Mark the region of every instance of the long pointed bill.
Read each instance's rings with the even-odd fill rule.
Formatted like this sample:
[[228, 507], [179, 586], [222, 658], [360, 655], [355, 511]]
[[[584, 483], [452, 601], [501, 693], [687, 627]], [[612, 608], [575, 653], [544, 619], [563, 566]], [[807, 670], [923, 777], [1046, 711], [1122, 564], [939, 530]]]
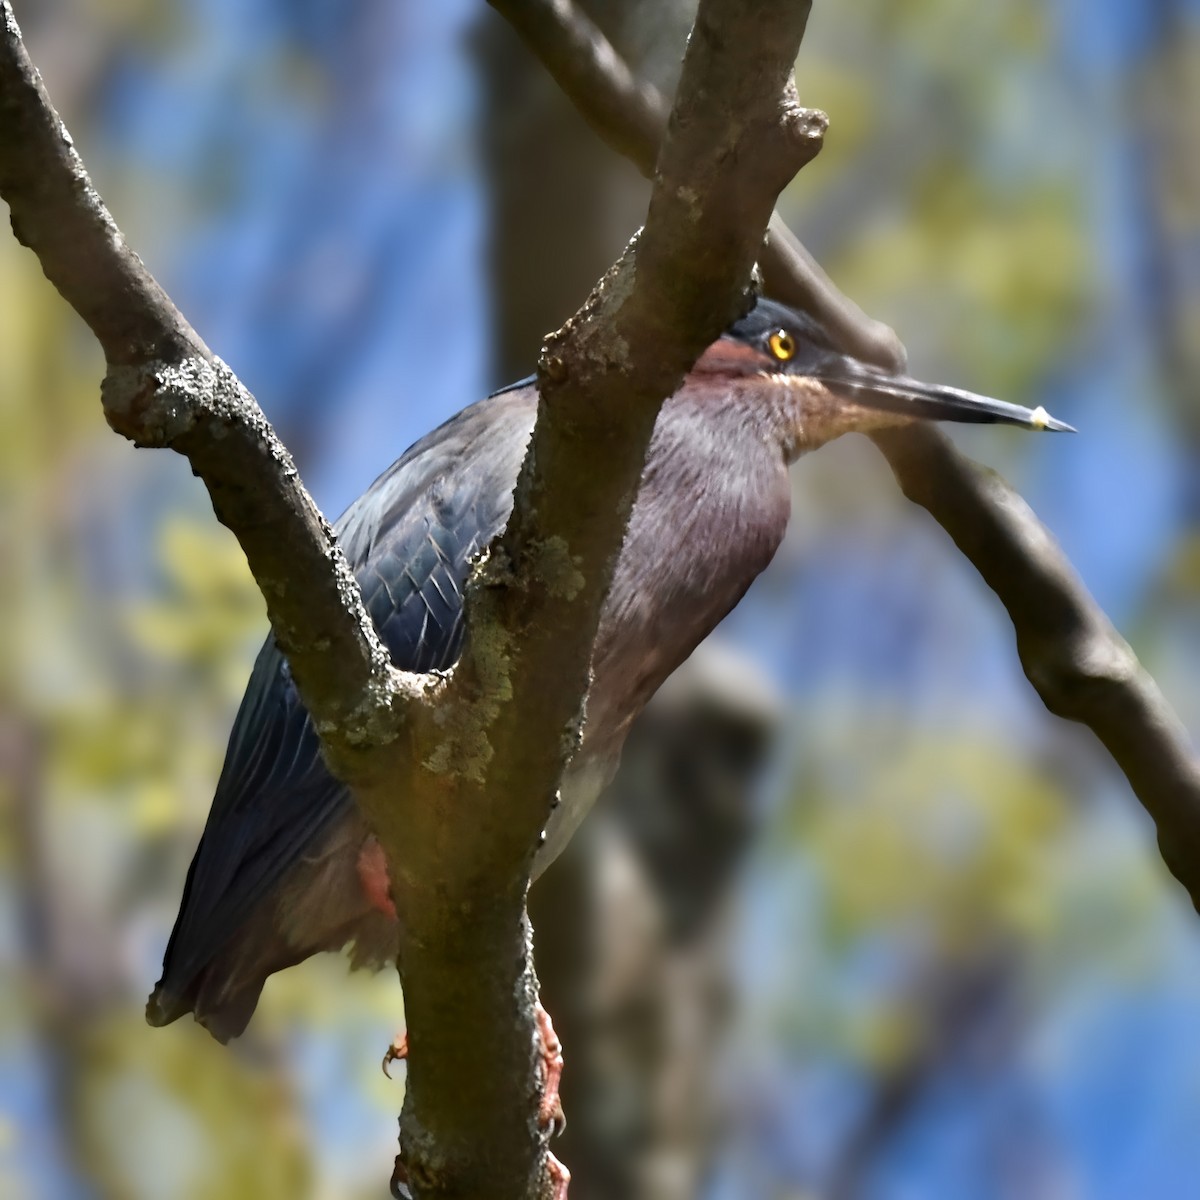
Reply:
[[844, 360], [812, 372], [813, 377], [859, 404], [920, 419], [974, 423], [1006, 423], [1032, 429], [1068, 432], [1077, 432], [1073, 427], [1051, 416], [1040, 406], [1033, 409], [947, 386], [928, 384], [908, 377], [891, 375], [851, 359]]

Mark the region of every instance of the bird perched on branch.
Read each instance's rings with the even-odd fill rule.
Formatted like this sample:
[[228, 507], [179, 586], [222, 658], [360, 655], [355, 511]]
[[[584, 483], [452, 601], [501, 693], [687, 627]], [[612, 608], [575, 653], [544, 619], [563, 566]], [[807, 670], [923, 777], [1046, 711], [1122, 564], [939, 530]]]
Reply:
[[[822, 329], [805, 315], [764, 299], [706, 350], [658, 416], [636, 502], [597, 634], [585, 730], [535, 862], [535, 877], [557, 856], [614, 770], [628, 727], [658, 687], [732, 608], [772, 558], [785, 532], [791, 498], [786, 468], [800, 455], [848, 431], [868, 431], [917, 419], [1007, 423], [1037, 429], [1069, 430], [1044, 412], [884, 372], [838, 352]], [[208, 822], [188, 874], [182, 904], [146, 1014], [153, 1025], [167, 1024], [190, 1011], [222, 1043], [245, 1030], [267, 977], [318, 952], [350, 946], [355, 965], [381, 965], [397, 958], [397, 927], [384, 857], [349, 793], [324, 767], [317, 736], [272, 637], [261, 650], [236, 718]], [[418, 673], [446, 669], [456, 661], [464, 638], [463, 587], [473, 559], [504, 527], [537, 408], [536, 382], [529, 378], [471, 406], [416, 443], [351, 506], [335, 527], [370, 614], [397, 667]]]

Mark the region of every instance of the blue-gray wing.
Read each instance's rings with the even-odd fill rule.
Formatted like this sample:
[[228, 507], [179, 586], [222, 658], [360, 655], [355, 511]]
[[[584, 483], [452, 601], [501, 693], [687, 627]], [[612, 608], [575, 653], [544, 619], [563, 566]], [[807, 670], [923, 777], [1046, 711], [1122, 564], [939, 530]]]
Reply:
[[[451, 667], [460, 653], [463, 635], [462, 587], [472, 559], [502, 528], [511, 510], [511, 493], [536, 412], [536, 394], [524, 381], [463, 411], [412, 447], [353, 504], [336, 525], [339, 540], [359, 582], [367, 608], [398, 668], [424, 672]], [[353, 803], [348, 791], [325, 769], [315, 732], [272, 636], [268, 638], [257, 659], [235, 722], [206, 828], [189, 871], [180, 912], [166, 952], [159, 994], [183, 998], [191, 980], [237, 931], [256, 906], [306, 850]]]

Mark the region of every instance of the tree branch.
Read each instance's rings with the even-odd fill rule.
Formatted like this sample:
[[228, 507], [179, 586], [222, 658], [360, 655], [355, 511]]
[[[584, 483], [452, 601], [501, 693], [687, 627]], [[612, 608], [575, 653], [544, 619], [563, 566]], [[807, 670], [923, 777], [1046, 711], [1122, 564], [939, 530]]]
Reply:
[[1022, 498], [1001, 477], [961, 456], [944, 437], [899, 436], [890, 430], [875, 437], [908, 499], [930, 511], [1004, 604], [1014, 626], [1019, 656], [1025, 673], [1051, 713], [1089, 726], [1107, 749], [1157, 826], [1160, 849], [1167, 865], [1200, 909], [1200, 770], [1186, 730], [1152, 678], [1083, 585], [1061, 549]]
[[393, 703], [422, 686], [396, 673], [363, 608], [356, 584], [328, 525], [299, 480], [294, 464], [252, 396], [202, 341], [128, 245], [97, 192], [24, 47], [9, 0], [0, 0], [0, 197], [8, 203], [15, 237], [36, 254], [48, 279], [94, 331], [108, 361], [102, 396], [109, 425], [139, 446], [167, 446], [186, 456], [208, 489], [217, 518], [237, 536], [264, 597], [277, 641], [286, 653], [300, 693], [324, 737], [348, 748], [394, 736]]
[[[1166, 864], [1200, 909], [1200, 768], [1186, 731], [1155, 683], [1085, 589], [1058, 545], [1016, 493], [993, 473], [968, 460], [936, 427], [915, 425], [874, 436], [907, 498], [925, 508], [945, 529], [1003, 603], [1011, 618], [1024, 671], [1050, 712], [1088, 725], [1104, 744], [1157, 825], [1159, 844]], [[592, 22], [567, 0], [491, 0], [492, 6], [509, 19], [599, 135], [648, 173], [661, 123], [661, 103], [652, 89], [641, 86]], [[763, 259], [768, 291], [819, 319], [843, 350], [892, 370], [904, 364], [904, 352], [890, 330], [872, 321], [836, 288], [776, 213]]]
[[[697, 14], [645, 227], [574, 318], [547, 342], [539, 372], [540, 414], [516, 489], [517, 507], [467, 605], [474, 634], [493, 628], [513, 645], [507, 680], [515, 701], [506, 710], [524, 729], [530, 720], [559, 732], [578, 715], [578, 696], [585, 690], [595, 632], [660, 406], [702, 351], [744, 310], [751, 271], [776, 194], [820, 148], [825, 116], [799, 108], [789, 77], [809, 6], [794, 5], [763, 34], [760, 5], [747, 0], [705, 0]], [[551, 737], [540, 774], [522, 757], [520, 777], [524, 786], [554, 788], [569, 751]], [[460, 665], [463, 685], [471, 689], [491, 666], [480, 661], [490, 638], [474, 635]], [[521, 745], [519, 727], [500, 746]], [[497, 761], [489, 769], [502, 777], [508, 767]]]
[[[819, 149], [826, 119], [797, 105], [791, 74], [809, 5], [783, 5], [766, 24], [760, 0], [701, 0], [644, 228], [566, 327], [548, 339], [539, 368], [539, 415], [516, 489], [514, 515], [467, 587], [468, 640], [444, 699], [453, 718], [428, 731], [435, 751], [420, 761], [407, 754], [395, 769], [435, 773], [433, 788], [400, 787], [380, 837], [404, 846], [408, 863], [421, 863], [420, 875], [401, 864], [392, 888], [404, 920], [401, 956], [412, 1053], [402, 1133], [406, 1169], [430, 1195], [480, 1195], [493, 1185], [498, 1162], [514, 1177], [522, 1168], [535, 1107], [500, 1103], [514, 1077], [536, 1095], [529, 1009], [534, 992], [522, 906], [538, 832], [544, 827], [565, 765], [576, 748], [595, 634], [659, 409], [704, 348], [745, 308], [753, 264], [777, 193]], [[490, 1156], [465, 1152], [484, 1127]], [[462, 1146], [449, 1162], [435, 1149]]]

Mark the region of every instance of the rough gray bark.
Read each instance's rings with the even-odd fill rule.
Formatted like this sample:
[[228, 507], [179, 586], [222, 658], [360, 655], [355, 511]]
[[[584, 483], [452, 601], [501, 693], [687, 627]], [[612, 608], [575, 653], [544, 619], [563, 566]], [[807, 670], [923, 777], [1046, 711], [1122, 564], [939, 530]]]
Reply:
[[[1086, 724], [1100, 738], [1156, 825], [1163, 860], [1200, 910], [1200, 767], [1188, 734], [1155, 683], [1091, 597], [1056, 542], [1017, 493], [998, 476], [961, 455], [946, 436], [933, 426], [916, 425], [873, 435], [906, 496], [937, 520], [1003, 603], [1013, 623], [1023, 670], [1050, 712]], [[579, 55], [579, 44], [604, 42], [603, 34], [566, 0], [492, 0], [493, 6], [515, 22], [532, 49], [605, 140], [629, 153], [639, 165], [649, 158], [647, 110], [655, 107], [608, 44]], [[844, 350], [889, 368], [904, 360], [888, 335], [843, 297], [775, 215], [764, 263], [768, 290], [819, 318]]]
[[542, 365], [539, 417], [518, 485], [513, 518], [467, 588], [468, 641], [459, 664], [443, 678], [414, 677], [395, 671], [380, 645], [343, 556], [261, 411], [230, 370], [205, 346], [127, 245], [98, 196], [24, 49], [9, 0], [0, 0], [0, 189], [19, 240], [37, 254], [49, 279], [92, 328], [107, 357], [102, 399], [109, 424], [138, 445], [169, 447], [185, 455], [208, 488], [218, 517], [238, 536], [329, 759], [375, 827], [393, 868], [393, 896], [403, 924], [400, 965], [409, 1027], [410, 1067], [401, 1140], [410, 1179], [418, 1197], [535, 1196], [548, 1187], [533, 1021], [534, 984], [524, 903], [534, 845], [575, 742], [594, 634], [658, 410], [698, 354], [738, 314], [775, 196], [820, 147], [825, 117], [799, 108], [790, 76], [809, 5], [778, 5], [767, 22], [758, 0], [702, 0], [693, 30], [643, 232], [571, 321], [550, 340]]
[[[507, 1146], [522, 1139], [510, 1121], [532, 1113], [496, 1113], [498, 1097], [524, 1065], [530, 1096], [535, 1090], [527, 1031], [492, 1027], [489, 1061], [481, 1062], [477, 1046], [464, 1046], [461, 1028], [477, 1028], [513, 994], [533, 994], [522, 911], [530, 854], [573, 746], [594, 633], [659, 407], [700, 351], [736, 316], [774, 199], [789, 178], [819, 147], [825, 118], [798, 108], [789, 80], [808, 6], [788, 6], [764, 37], [759, 4], [725, 0], [700, 5], [644, 230], [574, 318], [548, 341], [539, 371], [540, 413], [518, 483], [514, 516], [467, 588], [472, 635], [446, 689], [455, 718], [435, 730], [450, 771], [418, 790], [413, 771], [424, 759], [408, 752], [395, 767], [402, 778], [381, 834], [407, 846], [393, 888], [405, 923], [401, 963], [412, 1052], [409, 1093], [403, 1127], [408, 1158], [431, 1158], [427, 1145], [455, 1146], [482, 1121], [510, 1126]], [[495, 860], [523, 863], [501, 894], [483, 867]], [[477, 1156], [483, 1171], [457, 1188], [476, 1195], [494, 1172]], [[446, 1071], [472, 1074], [471, 1087], [445, 1088]], [[447, 829], [460, 830], [452, 855], [444, 852]], [[451, 1004], [459, 1006], [452, 1022], [433, 1019]], [[463, 961], [476, 964], [465, 987]], [[463, 1119], [476, 1098], [475, 1122]], [[440, 1084], [441, 1105], [428, 1098]]]
[[[729, 1126], [722, 1071], [735, 994], [729, 945], [729, 902], [756, 823], [754, 797], [772, 721], [770, 700], [745, 675], [714, 666], [710, 649], [702, 646], [650, 703], [629, 734], [617, 778], [560, 858], [541, 876], [529, 895], [541, 996], [568, 1051], [561, 1092], [569, 1124], [553, 1150], [572, 1169], [571, 1200], [686, 1200], [697, 1195]], [[647, 184], [596, 137], [547, 73], [529, 69], [528, 51], [507, 23], [484, 12], [473, 38], [485, 90], [483, 138], [491, 232], [488, 251], [496, 381], [518, 378], [534, 360], [545, 329], [554, 327], [614, 254], [644, 208]], [[691, 13], [684, 1], [648, 8], [638, 0], [598, 0], [587, 7], [602, 17], [636, 71], [660, 84], [679, 67], [662, 52], [683, 44]]]

